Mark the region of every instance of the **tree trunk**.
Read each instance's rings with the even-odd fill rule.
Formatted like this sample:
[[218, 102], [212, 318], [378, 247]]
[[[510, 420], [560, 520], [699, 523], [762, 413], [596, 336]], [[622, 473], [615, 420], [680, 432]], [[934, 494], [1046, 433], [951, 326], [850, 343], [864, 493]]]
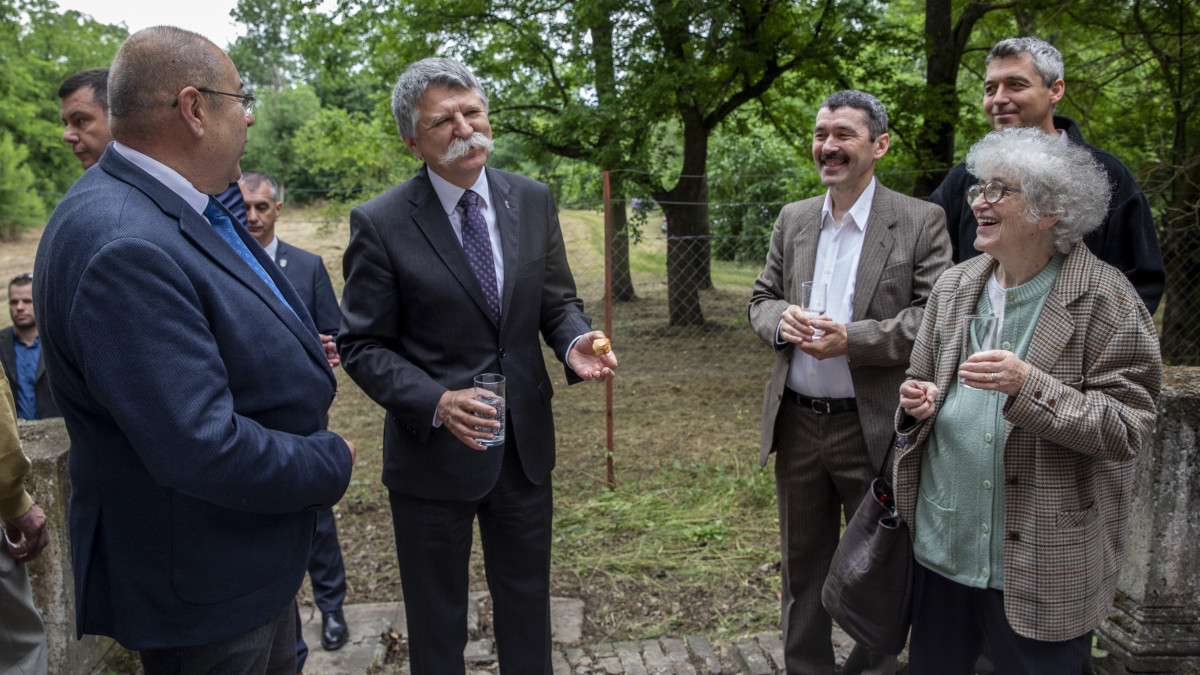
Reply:
[[[1200, 322], [1197, 318], [1196, 308], [1200, 308], [1200, 285], [1195, 282], [1200, 276], [1200, 184], [1200, 163], [1191, 156], [1188, 145], [1187, 112], [1178, 102], [1175, 106], [1175, 133], [1173, 153], [1175, 172], [1170, 188], [1171, 200], [1162, 221], [1162, 248], [1166, 272], [1166, 301], [1163, 311], [1162, 355], [1164, 360], [1173, 365], [1200, 366]], [[1184, 168], [1190, 160], [1191, 167]]]
[[929, 196], [943, 180], [947, 172], [945, 168], [954, 165], [954, 145], [958, 103], [956, 82], [963, 49], [956, 46], [951, 0], [926, 0], [925, 31], [928, 57], [926, 73], [927, 93], [922, 130], [915, 144], [922, 165], [932, 169], [918, 174], [914, 187], [914, 195], [923, 198]]
[[684, 122], [684, 160], [679, 182], [659, 199], [668, 220], [667, 270], [668, 284], [669, 323], [673, 326], [699, 326], [705, 323], [699, 295], [700, 289], [712, 287], [710, 272], [710, 238], [708, 216], [706, 169], [708, 130], [700, 122], [697, 115], [688, 115]]
[[629, 231], [626, 206], [628, 202], [624, 197], [624, 189], [621, 181], [616, 175], [610, 173], [611, 215], [612, 234], [609, 244], [611, 259], [611, 286], [610, 291], [613, 301], [631, 301], [637, 299], [630, 271]]
[[[637, 299], [630, 271], [629, 235], [624, 186], [619, 174], [610, 174], [610, 193], [612, 200], [612, 238], [610, 242], [612, 283], [611, 291], [613, 301], [627, 301]], [[593, 53], [598, 105], [608, 113], [618, 104], [613, 45], [614, 22], [609, 11], [603, 11], [590, 29], [594, 46]]]

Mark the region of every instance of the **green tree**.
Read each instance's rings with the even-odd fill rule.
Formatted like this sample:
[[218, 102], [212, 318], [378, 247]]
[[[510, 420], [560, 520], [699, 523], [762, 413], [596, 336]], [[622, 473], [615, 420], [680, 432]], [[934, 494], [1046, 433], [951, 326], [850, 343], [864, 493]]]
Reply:
[[[302, 32], [309, 50], [325, 44], [346, 45], [344, 35], [354, 35], [362, 70], [392, 82], [406, 61], [433, 54], [452, 55], [470, 64], [489, 85], [495, 129], [516, 135], [559, 156], [586, 161], [599, 168], [632, 169], [619, 176], [618, 195], [633, 187], [650, 192], [665, 210], [672, 228], [668, 248], [668, 287], [671, 325], [704, 324], [698, 291], [709, 285], [708, 141], [715, 128], [740, 107], [765, 95], [783, 74], [806, 67], [809, 77], [834, 79], [843, 54], [854, 54], [869, 37], [879, 10], [875, 3], [864, 0], [749, 1], [736, 3], [609, 0], [583, 0], [566, 4], [541, 0], [441, 0], [437, 2], [352, 0], [340, 3], [334, 20], [313, 20]], [[315, 9], [316, 0], [301, 3]]]
[[11, 240], [24, 228], [41, 224], [45, 216], [45, 209], [42, 201], [34, 190], [36, 179], [33, 172], [25, 162], [29, 151], [23, 146], [15, 143], [11, 133], [6, 130], [0, 132], [0, 239]]
[[244, 171], [262, 171], [270, 174], [287, 186], [290, 201], [307, 202], [316, 196], [316, 191], [323, 187], [318, 182], [318, 178], [300, 158], [301, 150], [297, 145], [299, 131], [320, 114], [320, 104], [313, 89], [306, 84], [274, 91], [270, 89], [261, 90], [257, 95], [261, 102], [254, 108], [255, 124], [249, 131], [245, 154], [240, 162]]
[[124, 28], [99, 23], [75, 11], [62, 11], [50, 0], [0, 0], [0, 60], [4, 67], [4, 77], [0, 79], [0, 131], [9, 131], [17, 149], [24, 148], [28, 155], [26, 163], [34, 176], [33, 191], [46, 206], [53, 205], [80, 175], [80, 164], [61, 140], [61, 124], [57, 89], [66, 76], [83, 69], [107, 65], [126, 36]]

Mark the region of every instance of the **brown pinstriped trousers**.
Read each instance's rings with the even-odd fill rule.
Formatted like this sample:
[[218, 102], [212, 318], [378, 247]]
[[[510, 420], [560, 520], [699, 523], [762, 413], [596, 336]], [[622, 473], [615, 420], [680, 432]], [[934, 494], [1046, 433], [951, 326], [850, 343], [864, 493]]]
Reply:
[[[831, 620], [820, 601], [822, 587], [839, 539], [843, 515], [848, 522], [877, 474], [869, 459], [857, 411], [820, 415], [785, 396], [776, 421], [776, 482], [781, 536], [782, 576], [782, 628], [787, 674], [792, 675], [833, 675], [834, 654], [831, 642]], [[896, 669], [896, 657], [874, 654], [855, 646], [841, 673], [892, 674]]]

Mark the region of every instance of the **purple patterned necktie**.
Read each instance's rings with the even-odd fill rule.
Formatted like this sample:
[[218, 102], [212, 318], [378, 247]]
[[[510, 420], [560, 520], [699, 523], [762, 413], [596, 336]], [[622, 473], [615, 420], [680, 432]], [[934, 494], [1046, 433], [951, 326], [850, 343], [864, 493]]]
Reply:
[[493, 314], [494, 321], [498, 324], [500, 315], [500, 303], [497, 288], [494, 259], [486, 222], [478, 205], [479, 195], [471, 190], [466, 190], [457, 204], [462, 209], [463, 215], [461, 220], [462, 244], [469, 263], [479, 282]]

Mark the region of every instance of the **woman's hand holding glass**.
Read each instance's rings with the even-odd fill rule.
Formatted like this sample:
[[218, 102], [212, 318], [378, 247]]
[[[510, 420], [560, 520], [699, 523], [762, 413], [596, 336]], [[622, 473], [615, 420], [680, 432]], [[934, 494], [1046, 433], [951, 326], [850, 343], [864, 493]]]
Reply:
[[963, 382], [973, 388], [983, 390], [994, 390], [1013, 397], [1019, 392], [1030, 372], [1030, 366], [1009, 350], [990, 350], [975, 353], [961, 364], [958, 375]]

